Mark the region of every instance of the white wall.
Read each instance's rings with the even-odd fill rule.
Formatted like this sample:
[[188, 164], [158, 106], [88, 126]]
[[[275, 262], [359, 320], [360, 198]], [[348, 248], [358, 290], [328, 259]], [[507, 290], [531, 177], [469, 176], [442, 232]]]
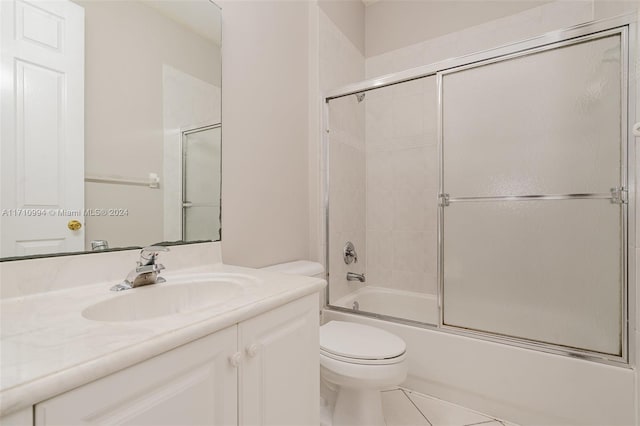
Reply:
[[[366, 64], [366, 78], [371, 78], [420, 66], [489, 49], [534, 37], [556, 30], [596, 20], [636, 11], [638, 2], [628, 1], [600, 1], [588, 0], [586, 1], [555, 1], [505, 17], [458, 30], [452, 25], [441, 35], [431, 38], [411, 42], [407, 39], [402, 39], [403, 43], [398, 43], [395, 49], [379, 54], [367, 55]], [[438, 16], [424, 16], [421, 25], [427, 26], [438, 25], [439, 20]], [[386, 26], [377, 28], [367, 27], [367, 31], [378, 32], [389, 30]], [[398, 2], [398, 8], [406, 7], [405, 2]], [[370, 14], [370, 8], [377, 4], [368, 7], [366, 12]], [[411, 9], [403, 11], [402, 15], [408, 13]], [[372, 51], [382, 50], [376, 48]]]
[[351, 43], [361, 54], [365, 55], [365, 4], [360, 0], [317, 0], [318, 6], [337, 28]]
[[257, 267], [295, 259], [307, 258], [309, 251], [308, 152], [309, 69], [308, 64], [308, 3], [280, 1], [224, 1], [219, 3], [223, 11], [223, 62], [222, 113], [223, 127], [222, 228], [223, 256], [225, 263]]
[[366, 9], [366, 56], [370, 57], [429, 39], [508, 16], [536, 7], [548, 2], [550, 0], [490, 1], [440, 1], [382, 0], [369, 5]]

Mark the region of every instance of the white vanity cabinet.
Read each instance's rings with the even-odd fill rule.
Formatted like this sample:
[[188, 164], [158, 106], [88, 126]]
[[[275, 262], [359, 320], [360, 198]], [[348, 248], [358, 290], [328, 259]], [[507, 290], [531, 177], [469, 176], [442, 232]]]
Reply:
[[318, 294], [312, 294], [162, 354], [113, 374], [35, 405], [35, 426], [103, 424], [148, 426], [171, 425], [318, 425], [319, 385]]
[[319, 425], [319, 337], [318, 294], [314, 295], [239, 324], [238, 333], [241, 351], [244, 359], [239, 370], [239, 425]]
[[18, 426], [33, 425], [33, 411], [32, 407], [28, 407], [21, 410], [0, 418], [0, 426]]
[[123, 370], [35, 405], [35, 422], [37, 426], [51, 425], [64, 426], [93, 424], [144, 425], [221, 425], [236, 424], [237, 387], [236, 370], [227, 360], [235, 352], [237, 339], [236, 326], [232, 326]]

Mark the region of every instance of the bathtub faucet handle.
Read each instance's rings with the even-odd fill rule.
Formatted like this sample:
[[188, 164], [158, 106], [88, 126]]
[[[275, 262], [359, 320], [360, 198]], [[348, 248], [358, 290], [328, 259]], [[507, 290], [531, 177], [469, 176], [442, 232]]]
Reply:
[[358, 257], [354, 246], [352, 242], [348, 241], [345, 245], [343, 249], [343, 259], [345, 263], [346, 264], [357, 263], [358, 259]]

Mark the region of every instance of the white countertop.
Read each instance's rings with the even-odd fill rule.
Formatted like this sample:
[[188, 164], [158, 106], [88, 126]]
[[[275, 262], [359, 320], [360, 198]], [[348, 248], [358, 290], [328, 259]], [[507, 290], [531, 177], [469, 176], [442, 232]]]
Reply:
[[163, 274], [169, 284], [187, 279], [190, 274], [210, 273], [240, 275], [249, 283], [241, 294], [220, 305], [187, 313], [129, 322], [103, 322], [86, 319], [80, 313], [87, 307], [101, 301], [132, 291], [145, 291], [144, 287], [123, 292], [112, 292], [108, 289], [117, 282], [113, 281], [5, 299], [0, 302], [0, 417], [29, 406], [132, 365], [301, 297], [320, 291], [326, 283], [321, 279], [289, 275], [263, 270], [217, 264]]

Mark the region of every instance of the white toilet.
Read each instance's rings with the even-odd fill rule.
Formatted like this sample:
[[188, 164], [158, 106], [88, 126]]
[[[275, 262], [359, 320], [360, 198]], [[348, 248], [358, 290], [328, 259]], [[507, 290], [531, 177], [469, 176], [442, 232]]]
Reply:
[[[320, 327], [320, 370], [322, 379], [337, 392], [332, 418], [332, 426], [385, 426], [381, 397], [381, 390], [399, 385], [405, 380], [407, 374], [406, 345], [402, 339], [384, 330], [362, 324], [340, 321], [331, 321]], [[323, 270], [322, 265], [306, 260], [275, 265], [265, 268], [279, 272], [310, 276], [322, 276]]]
[[332, 321], [320, 327], [320, 361], [322, 378], [337, 388], [337, 395], [332, 419], [333, 426], [385, 426], [384, 421], [380, 390], [398, 385], [403, 382], [407, 375], [406, 344], [402, 339], [386, 331], [366, 325], [340, 321]]

